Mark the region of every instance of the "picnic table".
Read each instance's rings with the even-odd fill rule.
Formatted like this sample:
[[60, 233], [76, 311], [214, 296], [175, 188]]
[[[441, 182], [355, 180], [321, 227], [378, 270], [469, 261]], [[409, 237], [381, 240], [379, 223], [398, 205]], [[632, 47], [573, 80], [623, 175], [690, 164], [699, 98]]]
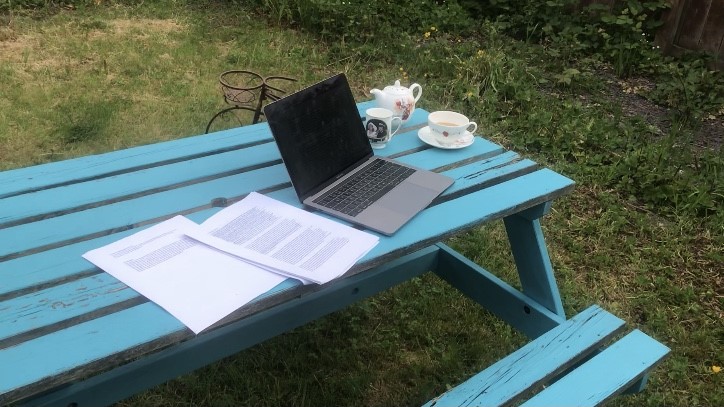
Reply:
[[[0, 404], [79, 406], [109, 404], [206, 365], [431, 270], [478, 303], [532, 339], [528, 344], [460, 385], [432, 399], [427, 405], [495, 405], [528, 398], [527, 405], [596, 405], [625, 390], [642, 390], [648, 371], [665, 356], [669, 349], [637, 330], [617, 340], [625, 322], [595, 305], [571, 318], [566, 317], [539, 222], [555, 199], [573, 190], [574, 181], [479, 136], [470, 147], [446, 150], [429, 147], [416, 134], [425, 125], [428, 112], [419, 108], [387, 148], [374, 152], [455, 178], [454, 184], [392, 237], [380, 236], [380, 243], [342, 277], [322, 285], [303, 285], [290, 278], [196, 336], [166, 311], [82, 258], [82, 254], [180, 214], [200, 223], [224, 207], [255, 191], [295, 206], [300, 206], [267, 125], [263, 123], [204, 135], [25, 168], [0, 172]], [[439, 242], [465, 230], [496, 220], [503, 220], [520, 280], [521, 291]], [[371, 101], [357, 105], [362, 113]]]

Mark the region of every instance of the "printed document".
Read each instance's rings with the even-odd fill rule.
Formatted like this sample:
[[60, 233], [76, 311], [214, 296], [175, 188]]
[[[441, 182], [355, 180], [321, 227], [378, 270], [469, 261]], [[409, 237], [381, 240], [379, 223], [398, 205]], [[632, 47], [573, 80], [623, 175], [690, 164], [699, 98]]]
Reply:
[[283, 275], [271, 272], [199, 242], [186, 235], [200, 226], [182, 216], [178, 216], [103, 247], [85, 253], [83, 257], [168, 311], [193, 331], [198, 333], [286, 279]]
[[363, 256], [377, 244], [379, 240], [377, 236], [303, 210], [254, 192], [242, 200], [219, 212], [200, 225], [201, 229], [189, 232], [189, 236], [202, 242], [270, 270], [308, 282], [325, 283], [345, 273]]

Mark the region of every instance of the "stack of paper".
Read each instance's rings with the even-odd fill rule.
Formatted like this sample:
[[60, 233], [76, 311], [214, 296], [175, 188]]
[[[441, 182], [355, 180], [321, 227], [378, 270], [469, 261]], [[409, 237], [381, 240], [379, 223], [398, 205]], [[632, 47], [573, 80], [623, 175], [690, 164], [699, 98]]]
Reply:
[[178, 216], [101, 248], [89, 251], [82, 256], [167, 310], [196, 333], [201, 331], [289, 277], [308, 283], [325, 283], [341, 275], [378, 243], [378, 237], [307, 212], [253, 192], [241, 201], [219, 212], [200, 225]]

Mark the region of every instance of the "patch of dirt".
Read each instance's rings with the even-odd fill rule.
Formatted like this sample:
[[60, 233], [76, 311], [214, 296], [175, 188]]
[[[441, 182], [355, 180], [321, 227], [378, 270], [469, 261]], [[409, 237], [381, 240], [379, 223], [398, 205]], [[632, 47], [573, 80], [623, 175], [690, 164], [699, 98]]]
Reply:
[[[629, 117], [638, 116], [646, 121], [658, 135], [665, 135], [669, 133], [673, 124], [671, 120], [675, 112], [668, 108], [654, 103], [642, 95], [656, 87], [655, 83], [647, 78], [630, 78], [623, 80], [618, 78], [611, 72], [604, 70], [599, 73], [608, 84], [606, 94], [611, 101], [620, 105], [623, 113]], [[724, 113], [717, 116], [710, 116], [701, 121], [701, 125], [694, 134], [693, 139], [694, 146], [700, 149], [706, 149], [717, 150], [721, 148], [724, 142]]]
[[[49, 32], [28, 34], [18, 33], [8, 26], [0, 28], [0, 60], [16, 64], [23, 64], [24, 68], [17, 71], [38, 71], [42, 69], [55, 69], [66, 68], [76, 70], [94, 62], [95, 55], [89, 55], [83, 60], [74, 60], [66, 58], [58, 58], [53, 49], [54, 45], [53, 41], [48, 41], [46, 37], [62, 37], [66, 31], [77, 31], [77, 26], [55, 26]], [[87, 34], [87, 40], [94, 40], [104, 38], [126, 38], [130, 37], [137, 40], [153, 39], [157, 41], [167, 35], [184, 30], [186, 26], [175, 20], [138, 19], [140, 20], [119, 19], [107, 21], [107, 28], [90, 30]]]
[[156, 19], [117, 19], [109, 22], [109, 25], [113, 28], [115, 32], [121, 34], [132, 31], [139, 31], [141, 32], [148, 31], [156, 33], [163, 33], [178, 32], [184, 30], [185, 26], [175, 20], [170, 20], [166, 19], [162, 20]]
[[697, 146], [703, 148], [708, 148], [714, 150], [720, 149], [724, 144], [724, 119], [721, 115], [718, 117], [708, 118], [703, 121], [701, 129], [696, 133], [694, 142]]
[[23, 49], [31, 48], [35, 46], [33, 37], [26, 35], [19, 35], [9, 27], [0, 27], [0, 59], [7, 60], [12, 60], [16, 59], [15, 57], [22, 55]]
[[12, 28], [8, 27], [0, 26], [0, 43], [6, 41], [14, 40], [16, 38], [16, 34]]
[[104, 38], [109, 36], [120, 37], [134, 37], [135, 39], [156, 38], [170, 34], [183, 31], [187, 27], [176, 20], [142, 19], [135, 20], [125, 19], [115, 19], [107, 22], [108, 27], [101, 29], [94, 29], [88, 33], [88, 37], [92, 39]]

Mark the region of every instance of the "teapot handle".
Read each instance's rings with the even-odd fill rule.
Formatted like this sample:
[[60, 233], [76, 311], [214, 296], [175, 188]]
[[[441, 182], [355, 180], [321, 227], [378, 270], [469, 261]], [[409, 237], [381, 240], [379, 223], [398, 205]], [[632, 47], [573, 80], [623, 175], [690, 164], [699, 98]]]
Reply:
[[[420, 85], [416, 83], [414, 83], [409, 88], [414, 98], [415, 102], [417, 102], [421, 96], [422, 92], [422, 89]], [[417, 89], [418, 89], [418, 91], [417, 95], [415, 95], [414, 90]]]

